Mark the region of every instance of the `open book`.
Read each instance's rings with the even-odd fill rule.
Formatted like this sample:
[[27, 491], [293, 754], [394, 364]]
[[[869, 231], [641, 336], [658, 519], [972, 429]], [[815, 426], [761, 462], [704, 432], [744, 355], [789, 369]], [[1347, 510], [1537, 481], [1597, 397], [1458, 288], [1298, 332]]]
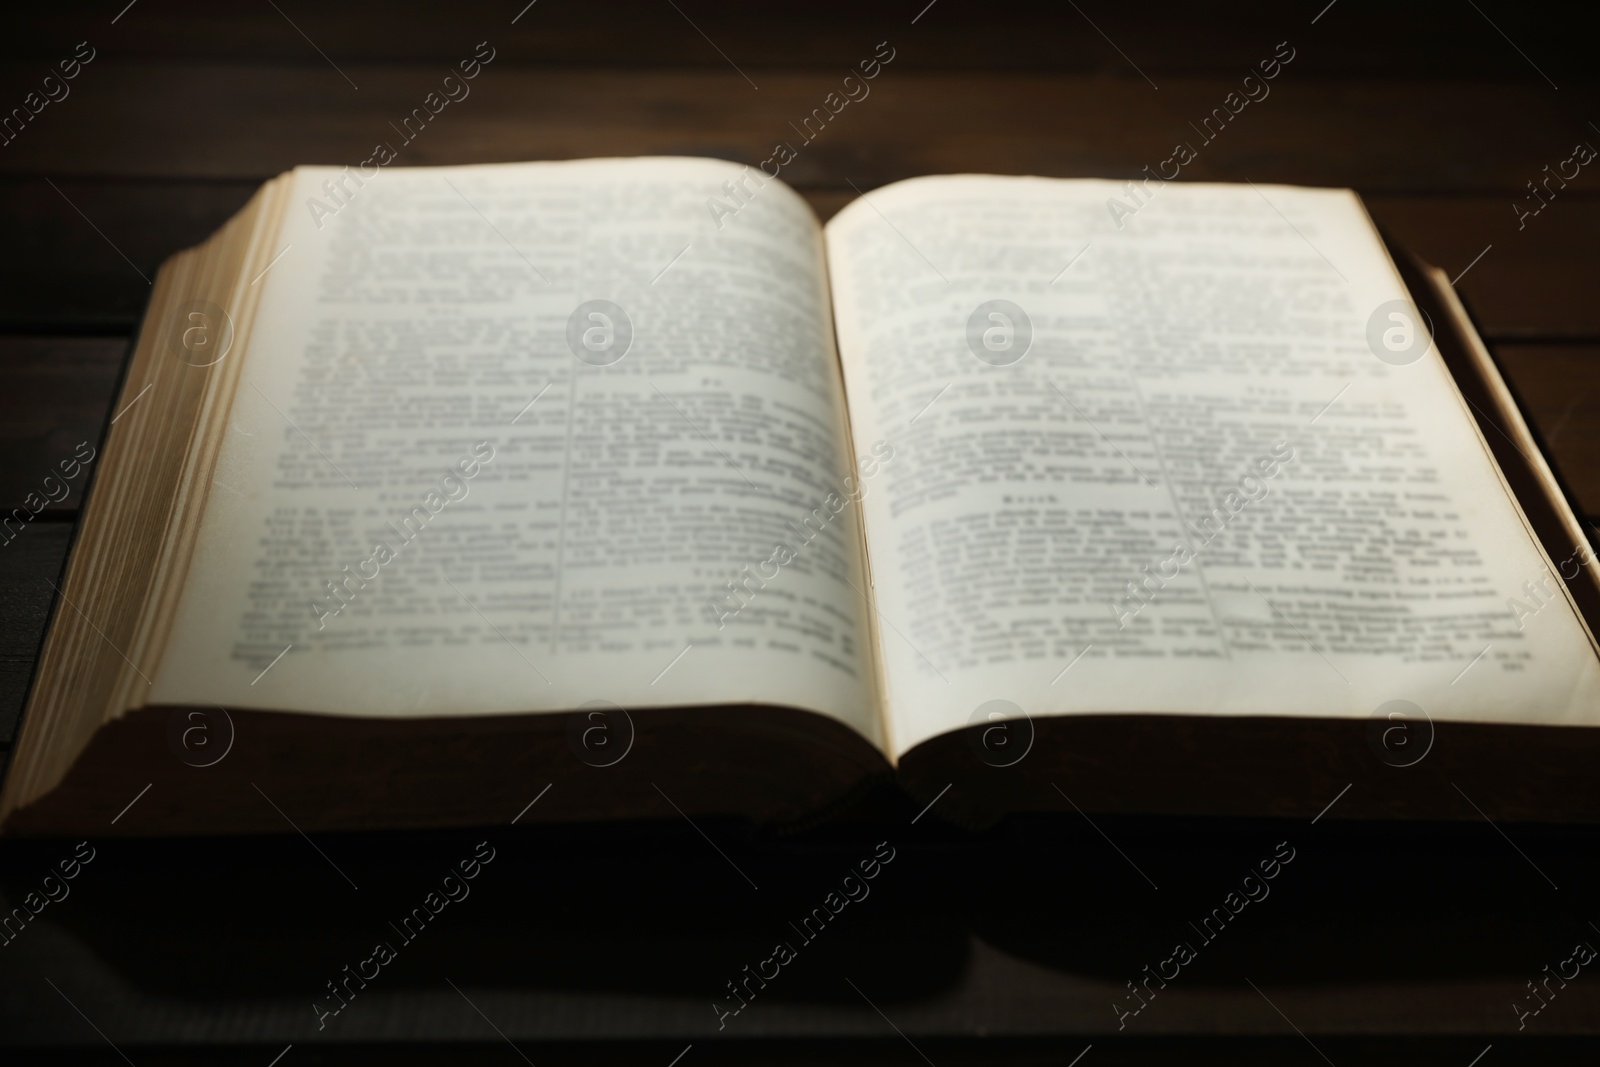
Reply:
[[383, 170], [301, 167], [272, 181], [210, 241], [169, 261], [156, 284], [47, 639], [0, 807], [7, 832], [224, 832], [732, 813], [785, 824], [824, 816], [891, 772], [918, 801], [969, 823], [1028, 808], [1312, 815], [1352, 781], [1336, 814], [1473, 814], [1457, 794], [1486, 759], [1519, 760], [1515, 796], [1491, 785], [1482, 810], [1543, 815], [1600, 724], [1600, 661], [1582, 604], [1594, 598], [1594, 556], [1451, 293], [1407, 288], [1357, 197], [1347, 190], [971, 176], [914, 178], [862, 196], [826, 225], [783, 183], [724, 161], [655, 158]]

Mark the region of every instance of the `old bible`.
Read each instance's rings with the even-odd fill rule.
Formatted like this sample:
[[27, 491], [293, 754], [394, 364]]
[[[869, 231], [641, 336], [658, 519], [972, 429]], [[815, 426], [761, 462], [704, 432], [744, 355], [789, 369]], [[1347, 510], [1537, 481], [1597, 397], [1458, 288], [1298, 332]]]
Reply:
[[1302, 816], [1377, 817], [1596, 818], [1600, 799], [1570, 787], [1600, 752], [1595, 566], [1587, 537], [1447, 283], [1391, 253], [1349, 190], [979, 176], [913, 178], [860, 196], [823, 227], [803, 197], [760, 171], [710, 159], [654, 158], [403, 169], [302, 167], [271, 181], [208, 243], [172, 258], [157, 278], [60, 591], [0, 803], [6, 833], [216, 833], [727, 815], [790, 827], [831, 816], [888, 779], [956, 824], [1039, 810]]

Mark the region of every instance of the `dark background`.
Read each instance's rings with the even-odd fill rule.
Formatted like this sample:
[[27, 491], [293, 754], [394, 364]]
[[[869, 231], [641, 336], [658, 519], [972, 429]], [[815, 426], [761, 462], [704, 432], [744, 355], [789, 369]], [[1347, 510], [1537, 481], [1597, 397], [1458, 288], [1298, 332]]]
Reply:
[[[0, 950], [0, 1043], [6, 1062], [307, 1063], [646, 1063], [764, 1062], [1072, 1064], [1180, 1062], [1507, 1064], [1592, 1059], [1600, 1018], [1600, 976], [1582, 972], [1518, 1033], [1512, 1001], [1581, 939], [1600, 945], [1600, 836], [1591, 827], [1491, 826], [1471, 813], [1450, 824], [1035, 818], [966, 834], [885, 791], [834, 825], [780, 837], [732, 824], [649, 826], [323, 837], [315, 850], [299, 835], [239, 841], [103, 842], [65, 899]], [[1583, 513], [1600, 515], [1600, 299], [1600, 159], [1519, 228], [1515, 204], [1580, 141], [1600, 146], [1593, 37], [1584, 5], [1305, 3], [734, 3], [712, 0], [311, 5], [303, 0], [212, 4], [117, 0], [19, 7], [0, 14], [0, 109], [10, 110], [85, 39], [97, 57], [0, 152], [0, 508], [8, 512], [77, 441], [98, 441], [156, 268], [167, 255], [208, 235], [268, 177], [298, 163], [354, 164], [483, 40], [496, 59], [395, 161], [412, 165], [644, 154], [703, 154], [756, 164], [882, 40], [895, 60], [783, 173], [826, 218], [861, 190], [918, 174], [966, 171], [1122, 178], [1155, 164], [1284, 40], [1296, 58], [1188, 168], [1183, 178], [1353, 186], [1394, 241], [1449, 271]], [[81, 487], [0, 548], [0, 740], [12, 735], [79, 507]], [[709, 1001], [880, 839], [900, 849], [873, 889], [719, 1035]], [[499, 849], [468, 900], [453, 906], [321, 1033], [308, 1003], [479, 839]], [[1275, 885], [1120, 1033], [1111, 1002], [1282, 840], [1299, 850]], [[72, 846], [67, 842], [0, 845], [0, 887], [14, 903]]]

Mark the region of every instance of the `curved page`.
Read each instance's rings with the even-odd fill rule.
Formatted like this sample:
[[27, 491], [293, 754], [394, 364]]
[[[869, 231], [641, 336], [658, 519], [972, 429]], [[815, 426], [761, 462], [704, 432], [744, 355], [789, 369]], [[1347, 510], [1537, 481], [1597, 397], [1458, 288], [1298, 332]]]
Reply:
[[729, 219], [706, 208], [746, 172], [715, 160], [645, 159], [393, 170], [300, 169], [280, 257], [255, 284], [267, 286], [205, 515], [201, 541], [153, 689], [156, 702], [391, 716], [562, 710], [600, 699], [624, 706], [778, 703], [824, 712], [877, 739], [855, 508], [806, 523], [851, 470], [818, 226], [806, 203], [780, 183], [766, 183]]
[[1142, 712], [1367, 717], [1391, 700], [1408, 700], [1436, 719], [1553, 723], [1593, 722], [1600, 682], [1595, 653], [1555, 575], [1564, 568], [1534, 542], [1501, 479], [1358, 199], [1344, 190], [956, 176], [903, 181], [851, 204], [826, 228], [839, 341], [857, 443], [890, 440], [897, 454], [882, 488], [864, 502], [893, 752], [988, 715]]

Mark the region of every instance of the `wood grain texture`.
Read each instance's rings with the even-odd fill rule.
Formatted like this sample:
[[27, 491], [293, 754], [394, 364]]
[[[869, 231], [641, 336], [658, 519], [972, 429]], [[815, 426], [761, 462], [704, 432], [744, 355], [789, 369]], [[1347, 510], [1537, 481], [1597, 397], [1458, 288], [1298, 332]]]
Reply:
[[[111, 24], [122, 5], [68, 3], [26, 7], [9, 15], [0, 57], [44, 63], [86, 35], [109, 54], [166, 59], [233, 59], [325, 65], [317, 49], [339, 65], [375, 60], [421, 64], [451, 62], [462, 47], [488, 37], [516, 62], [537, 65], [636, 67], [825, 67], [851, 64], [862, 47], [887, 37], [905, 48], [906, 64], [936, 70], [1033, 70], [1131, 76], [1235, 70], [1253, 65], [1262, 48], [1286, 37], [1306, 45], [1306, 65], [1319, 75], [1435, 77], [1459, 73], [1483, 79], [1539, 82], [1541, 70], [1563, 85], [1590, 72], [1588, 49], [1568, 31], [1580, 7], [1572, 4], [1541, 5], [1537, 11], [1490, 7], [1494, 22], [1451, 0], [1431, 0], [1399, 6], [1371, 0], [1343, 0], [1325, 14], [1326, 1], [1295, 5], [1249, 0], [1228, 4], [1225, 10], [1167, 0], [1150, 0], [1135, 6], [1092, 0], [1074, 6], [1041, 0], [994, 0], [978, 5], [938, 0], [773, 0], [756, 9], [742, 0], [689, 0], [672, 5], [646, 0], [580, 3], [555, 0], [462, 0], [446, 5], [408, 5], [403, 12], [379, 0], [320, 6], [299, 2], [224, 7], [201, 0], [167, 0], [137, 7]], [[1497, 25], [1525, 51], [1508, 46]]]
[[[80, 505], [88, 475], [69, 463], [83, 445], [96, 448], [108, 419], [112, 395], [120, 376], [128, 344], [119, 337], [0, 337], [0, 392], [6, 399], [8, 417], [0, 422], [0, 516], [8, 514], [35, 493], [47, 512], [72, 514]], [[61, 478], [67, 470], [75, 470], [74, 478]]]
[[[1528, 199], [1514, 195], [1459, 197], [1369, 195], [1364, 197], [1374, 218], [1398, 244], [1449, 273], [1489, 341], [1592, 340], [1600, 338], [1600, 301], [1592, 296], [1600, 286], [1600, 262], [1594, 251], [1600, 244], [1600, 200], [1573, 191], [1549, 202], [1537, 216], [1526, 218], [1521, 226], [1513, 205], [1525, 205]], [[1596, 172], [1592, 188], [1600, 193], [1600, 172]]]
[[70, 523], [35, 520], [8, 542], [0, 545], [0, 616], [5, 622], [0, 627], [0, 756], [12, 739], [24, 702], [56, 592], [50, 584], [59, 582], [74, 529]]
[[1600, 345], [1501, 344], [1493, 350], [1548, 458], [1591, 520], [1600, 520], [1600, 471], [1594, 460], [1600, 453], [1600, 363]]
[[157, 267], [169, 256], [210, 236], [250, 198], [260, 182], [158, 182], [105, 179], [85, 181], [35, 179], [0, 182], [0, 228], [14, 254], [0, 257], [0, 329], [8, 333], [51, 332], [133, 334], [144, 313]]
[[[1507, 1007], [1526, 981], [1589, 934], [1581, 903], [1595, 892], [1600, 858], [1581, 834], [1512, 826], [1517, 842], [1562, 888], [1557, 894], [1491, 827], [1106, 818], [1091, 826], [1064, 805], [1060, 813], [1011, 824], [991, 836], [960, 835], [905, 808], [880, 822], [778, 840], [726, 822], [648, 824], [321, 836], [317, 852], [296, 834], [189, 841], [94, 841], [99, 854], [74, 887], [75, 902], [50, 910], [11, 947], [0, 975], [0, 1034], [45, 1045], [99, 1039], [38, 975], [47, 974], [141, 1065], [143, 1048], [184, 1042], [296, 1044], [295, 1058], [351, 1043], [487, 1040], [496, 1036], [473, 1005], [516, 1042], [676, 1040], [660, 1067], [693, 1042], [695, 1052], [819, 1038], [893, 1039], [881, 1063], [923, 1063], [894, 1030], [916, 1042], [1026, 1036], [1055, 1041], [1061, 1067], [1093, 1042], [1095, 1061], [1117, 1063], [1127, 1044], [1165, 1035], [1347, 1036], [1425, 1034], [1478, 1042], [1452, 1065], [1462, 1067], [1487, 1043], [1515, 1042], [1517, 1018]], [[387, 923], [400, 920], [477, 841], [488, 841], [497, 856], [412, 944], [401, 943]], [[806, 942], [791, 929], [881, 840], [895, 850], [863, 895]], [[394, 941], [399, 957], [320, 1030], [310, 1001], [379, 939]], [[721, 1029], [712, 1002], [780, 940], [791, 941], [797, 956]], [[1595, 1034], [1600, 988], [1575, 980], [1528, 1028], [1542, 1034]], [[1184, 940], [1198, 956], [1122, 1029], [1113, 1003]], [[1193, 931], [1259, 861], [1276, 853], [1292, 857], [1234, 921], [1212, 921], [1210, 942]], [[10, 843], [4, 892], [11, 893], [71, 845]], [[1277, 1064], [1321, 1063], [1302, 1042]], [[752, 891], [728, 861], [762, 887]]]
[[[441, 84], [445, 67], [363, 63], [330, 66], [137, 61], [106, 54], [80, 73], [71, 97], [42, 111], [0, 154], [0, 176], [115, 176], [260, 180], [300, 163], [358, 164], [382, 141], [394, 145], [400, 166], [661, 154], [708, 155], [757, 165], [786, 140], [800, 153], [782, 176], [798, 186], [855, 184], [864, 188], [927, 173], [988, 172], [1130, 178], [1163, 162], [1181, 141], [1193, 145], [1198, 157], [1181, 171], [1185, 179], [1343, 185], [1370, 192], [1519, 190], [1593, 131], [1545, 86], [1486, 82], [1328, 79], [1303, 76], [1291, 63], [1269, 85], [1271, 95], [1240, 110], [1210, 142], [1196, 127], [1240, 87], [1242, 75], [1168, 78], [1157, 90], [1139, 78], [1027, 73], [930, 72], [888, 65], [869, 84], [871, 94], [841, 110], [808, 144], [797, 126], [841, 86], [845, 70], [751, 70], [756, 89], [735, 69], [621, 71], [583, 67], [526, 67], [495, 61], [469, 83], [470, 95], [446, 106], [407, 144], [395, 126]], [[25, 85], [38, 74], [32, 66], [0, 63], [0, 83]]]

